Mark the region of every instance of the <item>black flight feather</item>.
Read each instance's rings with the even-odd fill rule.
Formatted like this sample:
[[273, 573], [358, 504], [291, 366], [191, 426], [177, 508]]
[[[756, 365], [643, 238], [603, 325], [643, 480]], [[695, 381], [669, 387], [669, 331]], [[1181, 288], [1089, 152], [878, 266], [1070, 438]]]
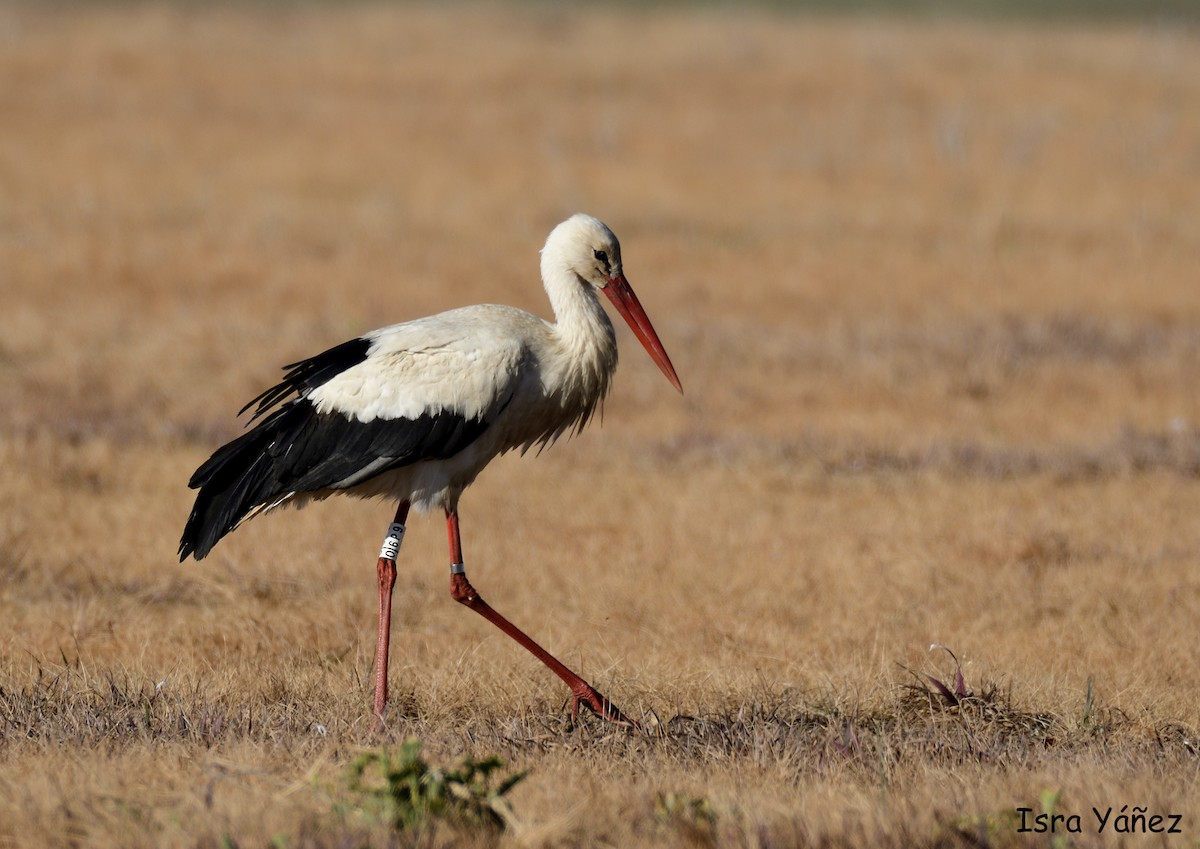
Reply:
[[273, 406], [293, 393], [302, 396], [367, 358], [372, 340], [360, 337], [333, 347], [313, 357], [283, 366], [286, 373], [282, 381], [254, 398], [239, 410], [239, 415], [257, 404], [257, 408], [251, 421], [261, 417]]
[[[217, 450], [192, 476], [188, 486], [199, 491], [181, 538], [179, 552], [181, 561], [192, 555], [202, 560], [219, 540], [255, 509], [272, 503], [291, 494], [353, 487], [379, 474], [417, 462], [449, 458], [476, 440], [486, 430], [487, 421], [447, 411], [425, 412], [415, 418], [377, 419], [365, 422], [336, 411], [319, 412], [306, 395], [315, 388], [365, 358], [369, 340], [354, 340], [290, 366], [282, 382], [261, 394], [243, 409], [259, 404], [251, 422], [265, 415], [252, 429]], [[293, 393], [299, 395], [268, 414], [270, 407]]]

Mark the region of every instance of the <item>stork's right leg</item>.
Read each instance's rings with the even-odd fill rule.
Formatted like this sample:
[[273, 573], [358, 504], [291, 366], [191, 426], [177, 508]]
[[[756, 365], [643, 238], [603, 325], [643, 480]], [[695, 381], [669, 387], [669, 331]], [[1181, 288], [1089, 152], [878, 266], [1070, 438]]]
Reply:
[[488, 605], [478, 594], [467, 579], [463, 562], [457, 510], [447, 510], [447, 523], [451, 561], [451, 579], [450, 590], [453, 599], [483, 616], [524, 647], [563, 680], [572, 690], [572, 720], [577, 720], [579, 707], [583, 705], [610, 722], [641, 728], [637, 722], [624, 716], [610, 701], [579, 676], [564, 665], [522, 631]]
[[379, 591], [379, 614], [373, 713], [377, 730], [383, 730], [388, 692], [388, 669], [391, 617], [391, 601], [397, 573], [396, 559], [405, 531], [404, 525], [410, 506], [409, 500], [402, 500], [399, 505], [382, 547], [377, 564]]

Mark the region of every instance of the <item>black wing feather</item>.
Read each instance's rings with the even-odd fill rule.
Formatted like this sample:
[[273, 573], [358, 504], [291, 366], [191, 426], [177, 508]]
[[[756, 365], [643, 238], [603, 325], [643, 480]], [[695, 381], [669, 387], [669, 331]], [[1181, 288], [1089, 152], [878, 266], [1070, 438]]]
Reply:
[[256, 420], [278, 403], [294, 393], [298, 396], [302, 396], [367, 358], [371, 343], [371, 339], [359, 337], [340, 344], [313, 357], [283, 366], [285, 373], [283, 380], [251, 400], [239, 411], [239, 415], [257, 404], [257, 408], [250, 421]]
[[[487, 429], [488, 421], [446, 411], [427, 412], [410, 419], [376, 419], [366, 423], [337, 412], [319, 412], [306, 397], [313, 389], [367, 358], [370, 339], [358, 338], [286, 367], [284, 379], [252, 400], [241, 412], [258, 405], [251, 422], [261, 419], [252, 429], [219, 449], [190, 477], [189, 487], [199, 490], [179, 544], [180, 561], [191, 555], [201, 560], [223, 536], [254, 510], [291, 494], [352, 487], [384, 472], [424, 460], [449, 458], [473, 442]], [[294, 393], [298, 396], [271, 412], [271, 408]]]
[[412, 419], [377, 419], [366, 423], [335, 412], [318, 412], [311, 402], [302, 397], [286, 404], [258, 423], [252, 430], [219, 449], [193, 475], [188, 485], [199, 490], [178, 548], [181, 560], [192, 554], [202, 560], [221, 537], [230, 532], [250, 512], [290, 494], [349, 488], [384, 472], [424, 460], [449, 458], [476, 440], [487, 429], [487, 422], [448, 412], [427, 413]]

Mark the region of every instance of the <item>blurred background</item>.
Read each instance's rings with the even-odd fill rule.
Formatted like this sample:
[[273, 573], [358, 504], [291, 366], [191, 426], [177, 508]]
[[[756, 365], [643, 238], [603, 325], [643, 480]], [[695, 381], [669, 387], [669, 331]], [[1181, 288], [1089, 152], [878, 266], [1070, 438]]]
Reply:
[[[242, 426], [235, 413], [291, 363], [373, 328], [473, 302], [504, 302], [550, 317], [537, 275], [538, 251], [552, 225], [578, 210], [603, 218], [622, 239], [625, 269], [682, 377], [681, 399], [621, 327], [623, 359], [601, 427], [534, 457], [502, 457], [463, 499], [468, 562], [481, 593], [629, 710], [742, 717], [747, 705], [838, 692], [848, 716], [889, 706], [898, 663], [919, 666], [931, 641], [953, 646], [973, 686], [990, 677], [1032, 711], [1074, 717], [1086, 696], [1147, 724], [1143, 742], [1161, 722], [1197, 723], [1200, 659], [1192, 634], [1200, 611], [1200, 491], [1200, 4], [1183, 0], [860, 3], [0, 3], [0, 684], [20, 745], [0, 752], [25, 783], [0, 810], [0, 843], [47, 845], [65, 805], [99, 842], [168, 835], [78, 800], [137, 797], [131, 775], [157, 770], [156, 740], [179, 744], [178, 766], [158, 789], [196, 832], [222, 823], [264, 845], [321, 806], [309, 792], [280, 792], [346, 741], [365, 745], [374, 596], [372, 562], [392, 507], [344, 502], [262, 518], [237, 531], [200, 566], [175, 564], [192, 470]], [[546, 822], [573, 802], [554, 793], [568, 786], [652, 843], [654, 777], [667, 773], [763, 817], [770, 835], [837, 833], [844, 815], [896, 816], [873, 801], [874, 774], [847, 768], [835, 793], [821, 763], [736, 754], [718, 764], [668, 752], [642, 779], [586, 790], [596, 763], [562, 755], [563, 734], [524, 749], [511, 717], [557, 715], [559, 685], [445, 596], [444, 543], [437, 520], [414, 523], [398, 588], [397, 734], [416, 733], [448, 752], [491, 744], [534, 771], [521, 807]], [[929, 844], [958, 810], [1012, 808], [1061, 778], [1081, 806], [1129, 803], [1127, 760], [1104, 760], [1105, 737], [1089, 761], [1034, 740], [1012, 770], [964, 774], [921, 751], [882, 766], [889, 791], [909, 795], [908, 831]], [[181, 720], [255, 709], [294, 751], [204, 748], [260, 740], [236, 725], [197, 743]], [[107, 729], [109, 685], [163, 734]], [[214, 803], [194, 787], [229, 768], [261, 775]], [[1184, 748], [1132, 768], [1148, 791]], [[1181, 784], [1177, 809], [1197, 797]]]

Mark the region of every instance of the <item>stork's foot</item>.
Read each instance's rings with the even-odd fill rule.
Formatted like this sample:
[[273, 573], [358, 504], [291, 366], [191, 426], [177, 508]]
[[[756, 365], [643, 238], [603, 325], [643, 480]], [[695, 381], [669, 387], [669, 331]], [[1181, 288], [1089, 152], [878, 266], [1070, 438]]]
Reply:
[[580, 706], [586, 707], [595, 714], [610, 722], [627, 727], [631, 727], [640, 730], [642, 726], [637, 722], [627, 717], [605, 697], [585, 682], [581, 687], [574, 688], [571, 703], [571, 716], [573, 725], [577, 723]]
[[373, 712], [372, 719], [372, 731], [377, 734], [382, 734], [386, 732], [388, 728], [388, 725], [386, 719], [386, 713]]

